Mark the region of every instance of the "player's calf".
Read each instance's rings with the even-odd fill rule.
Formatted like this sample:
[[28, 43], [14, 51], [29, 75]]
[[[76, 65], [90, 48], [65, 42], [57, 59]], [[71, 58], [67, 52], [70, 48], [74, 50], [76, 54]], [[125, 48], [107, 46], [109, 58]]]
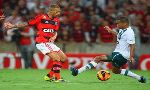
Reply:
[[54, 75], [56, 79], [57, 80], [61, 78], [60, 72], [61, 68], [62, 67], [61, 62], [57, 61], [55, 61], [54, 60], [52, 69], [54, 73]]
[[91, 62], [84, 66], [78, 69], [74, 68], [76, 67], [71, 67], [70, 70], [72, 71], [72, 75], [75, 76], [76, 76], [81, 73], [85, 71], [93, 68], [97, 66], [97, 63], [95, 61], [91, 61]]
[[136, 79], [140, 82], [142, 83], [146, 83], [146, 78], [137, 74], [134, 73], [129, 70], [123, 69], [121, 69], [121, 73], [120, 74], [131, 77], [131, 78], [135, 78]]
[[44, 75], [44, 80], [47, 81], [52, 80], [50, 79], [55, 78], [57, 80], [61, 79], [60, 71], [62, 66], [61, 63], [62, 62], [57, 61], [53, 61], [53, 65], [50, 72], [45, 76]]
[[84, 66], [78, 69], [74, 68], [76, 67], [71, 67], [70, 71], [71, 70], [72, 71], [72, 75], [75, 76], [76, 76], [81, 73], [85, 71], [93, 68], [97, 66], [98, 63], [104, 60], [108, 60], [107, 59], [106, 55], [101, 55], [103, 56], [97, 56], [94, 58], [95, 59], [91, 61], [91, 62]]

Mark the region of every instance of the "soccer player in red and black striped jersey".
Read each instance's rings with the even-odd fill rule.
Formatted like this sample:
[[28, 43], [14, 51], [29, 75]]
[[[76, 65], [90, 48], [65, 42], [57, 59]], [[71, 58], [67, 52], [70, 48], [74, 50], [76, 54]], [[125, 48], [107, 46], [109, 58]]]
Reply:
[[37, 49], [41, 51], [44, 55], [48, 55], [53, 61], [53, 65], [50, 72], [44, 77], [45, 80], [49, 80], [51, 81], [55, 76], [55, 82], [60, 82], [65, 80], [61, 79], [60, 72], [61, 67], [62, 67], [61, 63], [65, 61], [67, 57], [66, 56], [60, 49], [60, 48], [55, 45], [54, 42], [57, 36], [57, 32], [59, 28], [60, 24], [60, 21], [58, 17], [60, 14], [61, 10], [59, 6], [54, 4], [53, 6], [52, 4], [48, 10], [48, 13], [46, 14], [42, 14], [38, 15], [33, 19], [29, 20], [28, 25], [27, 23], [25, 24], [14, 25], [8, 22], [4, 24], [4, 27], [9, 29], [10, 28], [16, 28], [28, 26], [36, 26], [37, 29], [36, 44]]

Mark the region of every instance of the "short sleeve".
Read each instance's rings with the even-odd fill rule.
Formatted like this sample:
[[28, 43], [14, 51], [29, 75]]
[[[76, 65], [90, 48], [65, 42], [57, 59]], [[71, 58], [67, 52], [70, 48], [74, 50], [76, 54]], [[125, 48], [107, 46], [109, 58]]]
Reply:
[[42, 15], [39, 15], [34, 18], [28, 21], [29, 26], [30, 25], [34, 25], [40, 22]]
[[135, 36], [134, 32], [128, 32], [127, 37], [127, 43], [131, 44], [135, 44]]

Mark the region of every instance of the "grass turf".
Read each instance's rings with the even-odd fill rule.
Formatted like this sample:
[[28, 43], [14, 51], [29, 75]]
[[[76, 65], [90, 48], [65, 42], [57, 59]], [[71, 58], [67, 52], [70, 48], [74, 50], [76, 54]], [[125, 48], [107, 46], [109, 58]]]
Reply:
[[96, 74], [97, 70], [91, 70], [83, 73], [76, 77], [74, 77], [69, 73], [72, 73], [68, 70], [62, 70], [62, 75], [64, 78], [64, 79], [68, 80], [68, 82], [62, 83], [54, 83], [46, 81], [43, 80], [43, 76], [49, 71], [47, 70], [38, 70], [30, 69], [26, 70], [22, 69], [16, 70], [15, 70], [4, 69], [0, 70], [0, 90], [150, 90], [150, 81], [149, 83], [150, 77], [150, 71], [132, 71], [135, 72], [138, 74], [143, 75], [146, 77], [147, 77], [147, 83], [143, 84], [138, 82], [136, 79], [132, 79], [132, 78], [120, 75], [116, 75], [111, 73], [111, 78], [107, 81], [99, 81], [96, 76]]

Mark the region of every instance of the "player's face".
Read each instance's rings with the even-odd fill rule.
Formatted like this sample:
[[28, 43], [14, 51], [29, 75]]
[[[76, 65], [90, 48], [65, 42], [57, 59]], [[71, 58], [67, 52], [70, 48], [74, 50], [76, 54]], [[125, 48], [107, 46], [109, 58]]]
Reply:
[[119, 22], [117, 23], [116, 24], [119, 29], [124, 29], [126, 25], [126, 23], [121, 22]]
[[55, 17], [60, 16], [60, 12], [61, 12], [60, 8], [56, 8], [54, 14]]

